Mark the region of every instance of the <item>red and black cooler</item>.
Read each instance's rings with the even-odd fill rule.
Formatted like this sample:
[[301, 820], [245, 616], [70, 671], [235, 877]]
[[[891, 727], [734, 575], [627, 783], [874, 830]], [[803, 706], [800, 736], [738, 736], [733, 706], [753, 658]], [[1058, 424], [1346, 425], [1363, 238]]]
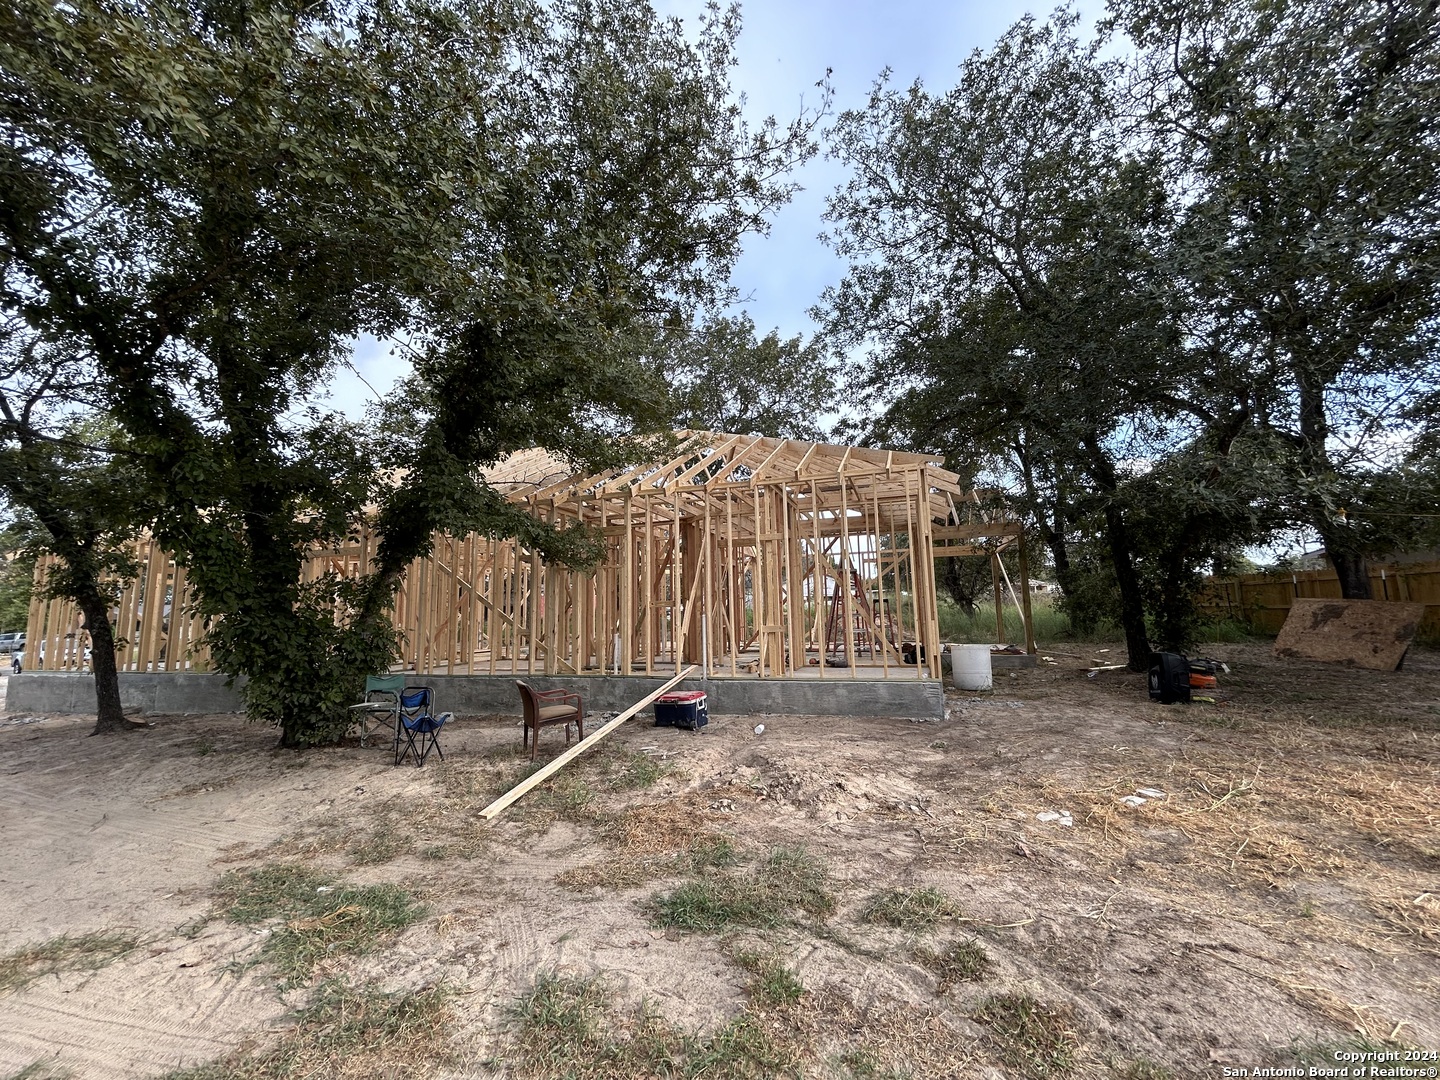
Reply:
[[698, 730], [708, 723], [707, 693], [700, 691], [669, 693], [662, 695], [654, 701], [655, 726], [670, 726], [692, 730]]

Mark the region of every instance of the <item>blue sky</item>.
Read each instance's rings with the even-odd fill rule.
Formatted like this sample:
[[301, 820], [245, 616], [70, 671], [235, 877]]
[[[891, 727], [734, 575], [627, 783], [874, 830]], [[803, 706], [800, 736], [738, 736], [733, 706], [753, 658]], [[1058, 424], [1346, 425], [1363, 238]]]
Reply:
[[[888, 66], [897, 85], [907, 85], [919, 77], [932, 89], [942, 91], [954, 85], [958, 65], [974, 48], [986, 48], [1028, 10], [1043, 17], [1054, 5], [1037, 6], [1006, 0], [991, 3], [912, 0], [876, 3], [859, 0], [774, 0], [742, 4], [743, 26], [731, 85], [746, 96], [746, 114], [754, 124], [771, 114], [783, 123], [819, 100], [815, 83], [831, 68], [835, 112], [863, 105], [874, 79]], [[845, 180], [845, 169], [824, 158], [823, 151], [794, 177], [805, 188], [775, 217], [769, 236], [748, 238], [732, 279], [761, 335], [777, 327], [783, 336], [808, 335], [815, 329], [807, 313], [825, 287], [839, 282], [845, 267], [819, 239], [826, 196]], [[355, 346], [354, 363], [367, 382], [381, 393], [389, 389], [407, 367], [384, 343], [362, 338]], [[357, 419], [373, 394], [355, 374], [343, 370], [333, 385], [331, 404]], [[704, 0], [654, 0], [660, 14], [679, 16], [691, 27], [704, 8]], [[1080, 6], [1092, 16], [1100, 12], [1101, 4], [1092, 0]]]

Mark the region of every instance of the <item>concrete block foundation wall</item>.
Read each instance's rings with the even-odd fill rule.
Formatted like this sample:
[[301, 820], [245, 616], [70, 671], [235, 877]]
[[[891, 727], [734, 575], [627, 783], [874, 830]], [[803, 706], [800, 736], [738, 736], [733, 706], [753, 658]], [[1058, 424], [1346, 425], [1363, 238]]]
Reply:
[[[755, 715], [760, 714], [886, 716], [915, 719], [938, 719], [944, 716], [943, 688], [938, 680], [854, 680], [710, 679], [690, 678], [675, 689], [706, 691], [710, 712], [715, 715]], [[242, 712], [241, 699], [220, 674], [163, 673], [121, 673], [119, 677], [122, 705], [149, 715]], [[10, 676], [6, 706], [8, 713], [93, 713], [95, 709], [94, 683], [89, 675], [63, 672], [39, 672]], [[438, 708], [462, 715], [495, 713], [519, 715], [520, 706], [513, 676], [411, 676], [416, 684], [434, 687]], [[664, 684], [665, 677], [591, 676], [572, 678], [534, 676], [524, 680], [540, 691], [561, 687], [577, 690], [584, 696], [588, 714], [621, 711]]]

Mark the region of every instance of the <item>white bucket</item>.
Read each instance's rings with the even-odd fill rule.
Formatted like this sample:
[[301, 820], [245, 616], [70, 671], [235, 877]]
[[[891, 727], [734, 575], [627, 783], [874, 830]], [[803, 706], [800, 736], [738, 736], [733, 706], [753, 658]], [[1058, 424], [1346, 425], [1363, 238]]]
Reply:
[[954, 686], [958, 689], [976, 691], [992, 689], [991, 647], [987, 645], [951, 645], [952, 678]]

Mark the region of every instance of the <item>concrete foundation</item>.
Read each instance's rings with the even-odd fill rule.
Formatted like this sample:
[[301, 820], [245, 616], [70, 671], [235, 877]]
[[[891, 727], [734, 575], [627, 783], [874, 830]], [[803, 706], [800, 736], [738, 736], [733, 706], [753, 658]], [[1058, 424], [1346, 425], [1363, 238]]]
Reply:
[[[884, 716], [936, 720], [944, 716], [944, 694], [939, 680], [852, 680], [848, 679], [802, 680], [693, 677], [678, 685], [676, 690], [705, 690], [711, 715], [743, 715], [766, 714]], [[224, 675], [182, 673], [120, 673], [119, 678], [122, 706], [149, 714], [223, 713], [243, 710], [237, 691], [226, 687]], [[95, 709], [94, 683], [90, 675], [59, 672], [39, 672], [10, 676], [6, 708], [9, 713], [92, 713]], [[434, 687], [438, 708], [464, 715], [520, 712], [520, 704], [513, 676], [412, 676], [414, 683]], [[664, 684], [667, 678], [610, 676], [558, 677], [531, 676], [524, 680], [539, 690], [563, 687], [581, 692], [590, 714], [623, 710]]]

